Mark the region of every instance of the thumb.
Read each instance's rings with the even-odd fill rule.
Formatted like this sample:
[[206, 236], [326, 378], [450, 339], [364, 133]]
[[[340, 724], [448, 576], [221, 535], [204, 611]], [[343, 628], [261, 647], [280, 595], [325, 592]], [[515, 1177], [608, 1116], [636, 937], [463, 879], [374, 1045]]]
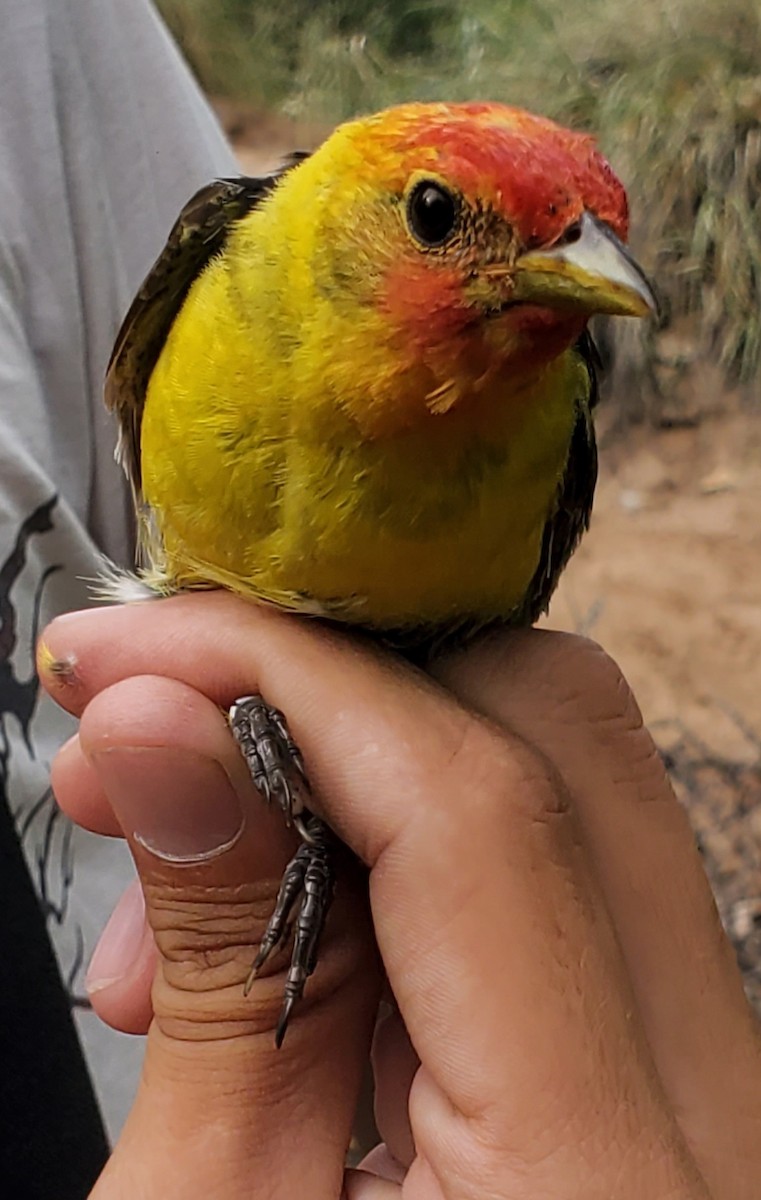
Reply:
[[344, 1159], [377, 998], [377, 970], [364, 904], [343, 876], [318, 966], [280, 1052], [273, 1045], [287, 955], [281, 954], [246, 998], [242, 986], [274, 902], [284, 864], [297, 845], [277, 812], [268, 812], [254, 788], [220, 709], [194, 689], [168, 678], [140, 677], [123, 681], [98, 694], [84, 710], [79, 744], [127, 838], [137, 869], [158, 954], [144, 1070], [136, 1102], [113, 1156], [93, 1195], [99, 1198], [135, 1193], [158, 1197], [249, 1196], [255, 1183], [257, 1194], [332, 1200], [340, 1194]]

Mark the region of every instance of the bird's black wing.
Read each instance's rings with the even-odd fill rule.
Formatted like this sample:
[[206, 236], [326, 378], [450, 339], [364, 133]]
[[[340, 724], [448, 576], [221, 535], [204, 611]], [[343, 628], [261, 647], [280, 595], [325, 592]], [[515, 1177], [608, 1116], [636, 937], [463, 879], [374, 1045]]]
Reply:
[[220, 179], [202, 188], [183, 208], [169, 235], [166, 245], [141, 286], [120, 328], [106, 373], [105, 400], [108, 408], [115, 412], [120, 423], [119, 457], [130, 480], [137, 501], [141, 495], [140, 435], [145, 397], [150, 377], [175, 318], [192, 284], [210, 260], [222, 252], [232, 225], [252, 210], [275, 186], [284, 172], [308, 156], [303, 153], [295, 153], [286, 159], [279, 170], [263, 178]]
[[577, 414], [564, 475], [559, 488], [556, 506], [544, 529], [539, 564], [527, 591], [525, 602], [510, 624], [531, 625], [547, 608], [561, 574], [583, 535], [589, 527], [598, 470], [598, 458], [592, 412], [598, 400], [597, 372], [600, 362], [597, 349], [589, 334], [585, 333], [574, 348], [585, 366], [589, 381], [588, 392], [577, 401]]

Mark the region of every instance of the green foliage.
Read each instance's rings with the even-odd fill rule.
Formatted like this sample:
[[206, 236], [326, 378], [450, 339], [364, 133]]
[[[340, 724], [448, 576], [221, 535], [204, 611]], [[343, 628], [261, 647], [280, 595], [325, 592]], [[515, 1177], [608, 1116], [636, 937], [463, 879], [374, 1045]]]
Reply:
[[[524, 106], [594, 132], [630, 190], [634, 220], [632, 243], [660, 286], [670, 327], [690, 319], [678, 355], [685, 369], [709, 357], [719, 362], [728, 382], [739, 382], [758, 394], [761, 375], [761, 5], [756, 0], [553, 0], [294, 0], [159, 0], [160, 6], [205, 87], [297, 116], [332, 122], [407, 99], [491, 98]], [[647, 379], [655, 395], [674, 379], [674, 362], [664, 364], [666, 341], [627, 323], [617, 322], [616, 358], [630, 379]]]
[[276, 5], [258, 0], [157, 0], [158, 6], [204, 86], [212, 92], [271, 106], [276, 105], [337, 121], [363, 108], [377, 107], [382, 94], [393, 104], [406, 75], [409, 89], [414, 90], [415, 67], [423, 61], [442, 63], [458, 36], [459, 0], [390, 0], [381, 6], [373, 0], [280, 0]]

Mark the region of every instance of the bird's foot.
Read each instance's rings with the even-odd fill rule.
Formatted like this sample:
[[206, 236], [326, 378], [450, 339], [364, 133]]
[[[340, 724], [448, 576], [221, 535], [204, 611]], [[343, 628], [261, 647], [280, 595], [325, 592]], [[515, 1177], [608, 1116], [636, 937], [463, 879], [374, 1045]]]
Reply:
[[273, 950], [289, 938], [292, 926], [290, 916], [296, 904], [300, 900], [295, 926], [292, 954], [284, 989], [284, 999], [276, 1030], [275, 1043], [279, 1047], [282, 1043], [293, 1008], [302, 996], [307, 980], [317, 965], [319, 943], [333, 895], [334, 881], [332, 855], [335, 839], [325, 822], [310, 814], [305, 823], [311, 840], [302, 845], [285, 869], [276, 904], [244, 988], [244, 994], [248, 993], [261, 968]]
[[304, 841], [309, 841], [303, 816], [310, 794], [310, 787], [300, 753], [290, 734], [283, 714], [258, 695], [242, 697], [232, 705], [228, 715], [232, 733], [246, 761], [254, 784], [267, 803], [276, 803], [283, 813], [288, 826], [295, 825]]
[[[337, 841], [325, 822], [310, 812], [307, 806], [310, 790], [300, 753], [289, 732], [283, 715], [257, 695], [236, 700], [229, 713], [231, 729], [248, 765], [254, 784], [268, 803], [275, 801], [282, 810], [288, 824], [294, 824], [304, 842], [285, 868], [276, 903], [244, 987], [244, 995], [248, 993], [262, 967], [273, 950], [286, 942], [295, 926], [291, 963], [286, 977], [283, 1005], [276, 1029], [276, 1046], [282, 1044], [293, 1008], [302, 996], [307, 980], [317, 965], [319, 943], [333, 896], [334, 884], [333, 859]], [[290, 917], [298, 902], [298, 912], [293, 923]]]

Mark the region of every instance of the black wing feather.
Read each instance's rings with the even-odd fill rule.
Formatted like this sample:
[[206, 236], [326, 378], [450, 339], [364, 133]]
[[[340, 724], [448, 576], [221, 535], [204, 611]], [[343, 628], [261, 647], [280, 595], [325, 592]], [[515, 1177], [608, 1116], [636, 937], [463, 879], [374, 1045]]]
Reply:
[[120, 456], [137, 498], [141, 489], [140, 436], [145, 397], [150, 377], [175, 318], [191, 286], [208, 262], [222, 251], [232, 225], [251, 211], [276, 185], [284, 172], [308, 156], [298, 151], [289, 156], [277, 172], [262, 178], [219, 179], [199, 190], [183, 208], [169, 235], [166, 245], [139, 290], [123, 322], [117, 337], [106, 374], [105, 401], [120, 421]]
[[513, 624], [530, 625], [546, 611], [561, 574], [583, 535], [589, 527], [598, 472], [598, 458], [594, 427], [591, 412], [600, 398], [596, 373], [600, 363], [598, 351], [590, 335], [586, 332], [574, 348], [585, 364], [589, 379], [589, 394], [578, 401], [576, 422], [573, 430], [565, 472], [558, 492], [557, 505], [544, 530], [539, 564], [527, 592], [525, 604]]

